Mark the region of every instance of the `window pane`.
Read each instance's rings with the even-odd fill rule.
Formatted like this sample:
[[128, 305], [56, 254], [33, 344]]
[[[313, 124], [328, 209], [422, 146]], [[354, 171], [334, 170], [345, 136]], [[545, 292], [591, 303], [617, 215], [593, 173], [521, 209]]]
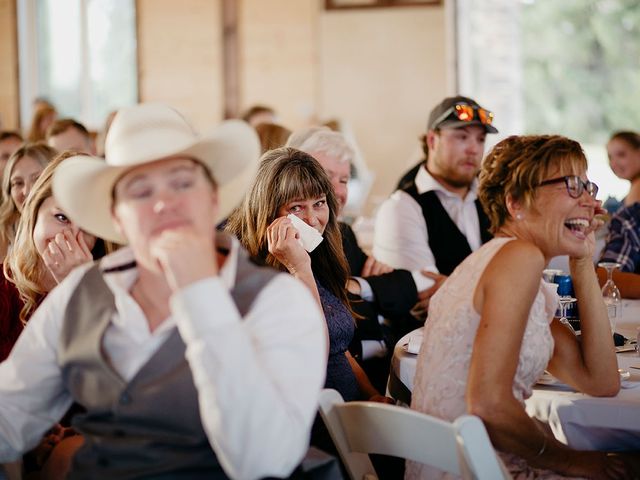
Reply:
[[135, 0], [36, 0], [37, 44], [37, 66], [38, 91], [34, 95], [47, 97], [57, 108], [61, 116], [78, 119], [91, 129], [101, 128], [109, 112], [123, 106], [134, 104], [137, 100], [137, 78], [135, 8]]
[[40, 96], [44, 96], [53, 101], [62, 116], [70, 116], [79, 118], [81, 111], [81, 99], [78, 95], [81, 77], [81, 50], [80, 7], [79, 0], [38, 0], [37, 7], [37, 15], [38, 87]]
[[487, 136], [487, 147], [510, 134], [539, 133], [561, 134], [577, 140], [583, 145], [589, 161], [589, 175], [600, 187], [599, 198], [606, 199], [609, 195], [621, 198], [628, 190], [628, 182], [618, 179], [610, 170], [604, 145], [613, 131], [621, 129], [638, 130], [640, 123], [640, 52], [640, 11], [637, 0], [494, 0], [487, 2], [457, 0], [458, 79], [460, 93], [473, 97], [496, 114], [495, 123], [501, 133]]
[[87, 11], [87, 33], [89, 49], [89, 80], [92, 90], [88, 112], [87, 123], [101, 127], [108, 113], [118, 108], [136, 103], [137, 99], [137, 66], [136, 51], [135, 6], [133, 0], [89, 0]]

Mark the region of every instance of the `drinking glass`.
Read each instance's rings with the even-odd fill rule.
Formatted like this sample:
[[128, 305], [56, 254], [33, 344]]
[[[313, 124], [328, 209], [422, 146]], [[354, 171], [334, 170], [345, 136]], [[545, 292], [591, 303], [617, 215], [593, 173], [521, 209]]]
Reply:
[[548, 283], [554, 283], [554, 279], [556, 275], [562, 275], [564, 271], [557, 269], [547, 269], [543, 270], [543, 279]]
[[560, 323], [566, 325], [574, 334], [576, 333], [573, 327], [567, 318], [567, 310], [568, 306], [577, 301], [577, 299], [573, 297], [569, 296], [560, 296], [559, 299], [560, 313], [561, 317], [559, 319]]
[[614, 262], [599, 262], [598, 266], [605, 269], [607, 273], [607, 280], [602, 288], [602, 293], [604, 302], [607, 307], [607, 311], [612, 333], [615, 333], [615, 329], [617, 318], [621, 316], [621, 295], [619, 290], [612, 278], [613, 271], [621, 267], [621, 264]]

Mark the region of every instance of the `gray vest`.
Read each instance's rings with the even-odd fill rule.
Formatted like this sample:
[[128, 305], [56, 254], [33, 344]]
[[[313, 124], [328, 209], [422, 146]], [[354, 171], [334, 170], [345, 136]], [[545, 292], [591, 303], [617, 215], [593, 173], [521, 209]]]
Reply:
[[[62, 328], [58, 358], [65, 385], [75, 401], [87, 409], [87, 413], [75, 418], [74, 425], [85, 436], [84, 446], [76, 453], [69, 479], [130, 479], [137, 478], [170, 479], [227, 479], [202, 427], [197, 393], [185, 354], [185, 346], [176, 327], [165, 342], [129, 382], [122, 379], [109, 363], [102, 350], [102, 339], [115, 308], [113, 294], [104, 281], [102, 273], [96, 264], [87, 272], [70, 298]], [[242, 316], [246, 314], [258, 293], [279, 272], [254, 265], [244, 250], [239, 249], [236, 282], [231, 294]]]

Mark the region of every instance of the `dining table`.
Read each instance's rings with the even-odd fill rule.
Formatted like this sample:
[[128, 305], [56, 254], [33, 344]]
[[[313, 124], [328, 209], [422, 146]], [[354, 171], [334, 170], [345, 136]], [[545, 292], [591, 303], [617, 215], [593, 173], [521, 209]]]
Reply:
[[[577, 391], [546, 374], [534, 386], [532, 396], [525, 401], [526, 411], [530, 416], [548, 424], [557, 439], [575, 449], [613, 451], [640, 451], [640, 359], [636, 347], [636, 341], [640, 327], [640, 300], [622, 300], [622, 313], [616, 324], [616, 332], [626, 337], [625, 344], [617, 348], [617, 358], [621, 376], [621, 388], [618, 394], [612, 397], [594, 397]], [[423, 329], [419, 328], [402, 337], [395, 346], [392, 358], [387, 394], [401, 403], [409, 404], [417, 362], [417, 354], [422, 341]]]

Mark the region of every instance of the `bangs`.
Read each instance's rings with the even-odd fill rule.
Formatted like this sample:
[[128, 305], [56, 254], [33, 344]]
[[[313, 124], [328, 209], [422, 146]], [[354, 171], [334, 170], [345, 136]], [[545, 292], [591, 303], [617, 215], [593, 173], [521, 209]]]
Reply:
[[290, 164], [281, 173], [281, 178], [278, 182], [278, 189], [276, 193], [276, 205], [283, 205], [293, 201], [312, 199], [321, 197], [328, 194], [327, 186], [315, 172], [307, 168], [296, 168], [295, 161]]
[[538, 172], [538, 177], [535, 182], [538, 183], [552, 177], [558, 177], [570, 175], [580, 175], [587, 172], [588, 164], [586, 158], [582, 152], [579, 156], [574, 152], [558, 154], [549, 158]]

